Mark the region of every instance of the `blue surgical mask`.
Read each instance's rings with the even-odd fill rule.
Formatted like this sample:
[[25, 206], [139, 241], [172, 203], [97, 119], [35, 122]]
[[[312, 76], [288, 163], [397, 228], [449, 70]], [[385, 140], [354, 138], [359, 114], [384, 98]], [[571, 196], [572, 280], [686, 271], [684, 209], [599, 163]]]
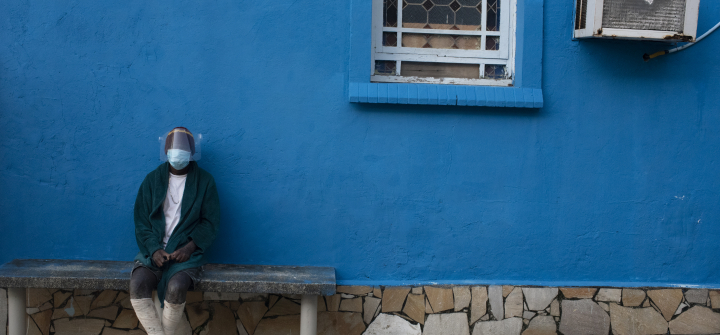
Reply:
[[191, 153], [187, 151], [179, 149], [169, 149], [167, 152], [167, 160], [176, 170], [180, 170], [184, 168], [189, 164]]

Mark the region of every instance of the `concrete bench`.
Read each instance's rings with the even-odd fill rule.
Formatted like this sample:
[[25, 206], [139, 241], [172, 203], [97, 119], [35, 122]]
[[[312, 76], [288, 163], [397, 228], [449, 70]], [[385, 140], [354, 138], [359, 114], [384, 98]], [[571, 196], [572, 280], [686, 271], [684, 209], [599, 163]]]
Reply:
[[[128, 290], [133, 262], [77, 260], [15, 260], [0, 266], [0, 287], [8, 287], [8, 335], [26, 335], [26, 288], [56, 288], [102, 290], [107, 289]], [[205, 270], [202, 282], [193, 290], [198, 291], [243, 293], [301, 294], [301, 335], [315, 335], [317, 327], [317, 295], [335, 295], [336, 285], [334, 269], [329, 267], [304, 267], [248, 265], [207, 264]]]

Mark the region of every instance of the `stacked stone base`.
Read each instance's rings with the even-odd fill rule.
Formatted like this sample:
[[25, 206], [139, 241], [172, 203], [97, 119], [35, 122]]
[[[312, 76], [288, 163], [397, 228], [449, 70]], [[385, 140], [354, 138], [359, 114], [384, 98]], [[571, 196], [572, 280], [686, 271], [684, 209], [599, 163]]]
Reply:
[[[318, 334], [366, 335], [474, 335], [493, 334], [506, 335], [579, 334], [720, 334], [720, 290], [655, 288], [644, 289], [628, 288], [574, 288], [495, 286], [437, 286], [403, 287], [338, 286], [336, 295], [318, 298]], [[127, 292], [110, 290], [98, 291], [51, 289], [28, 289], [27, 310], [31, 320], [28, 329], [28, 335], [70, 334], [75, 335], [136, 335], [145, 334], [132, 309]], [[299, 334], [300, 296], [286, 295], [189, 292], [180, 335], [233, 335]], [[0, 335], [7, 334], [7, 291], [0, 288]]]

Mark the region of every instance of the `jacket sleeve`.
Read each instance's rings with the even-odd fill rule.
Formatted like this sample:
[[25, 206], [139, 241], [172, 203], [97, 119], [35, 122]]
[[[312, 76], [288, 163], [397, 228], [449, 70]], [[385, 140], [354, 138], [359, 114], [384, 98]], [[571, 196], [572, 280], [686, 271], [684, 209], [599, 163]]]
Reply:
[[151, 257], [154, 252], [163, 248], [157, 235], [153, 232], [152, 225], [150, 221], [150, 213], [152, 209], [152, 193], [148, 176], [142, 183], [138, 192], [134, 208], [134, 213], [135, 233], [138, 246], [142, 254], [146, 257]]
[[219, 228], [220, 216], [220, 210], [219, 197], [214, 179], [211, 177], [202, 201], [201, 216], [197, 225], [190, 234], [189, 236], [195, 243], [202, 252], [206, 252], [215, 240]]

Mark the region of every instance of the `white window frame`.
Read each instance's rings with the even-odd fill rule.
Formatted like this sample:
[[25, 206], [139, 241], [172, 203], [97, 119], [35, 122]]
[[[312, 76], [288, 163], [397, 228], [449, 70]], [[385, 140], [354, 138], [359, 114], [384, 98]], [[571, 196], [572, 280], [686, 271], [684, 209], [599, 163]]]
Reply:
[[[397, 27], [383, 27], [383, 0], [372, 0], [372, 45], [370, 82], [450, 84], [461, 85], [494, 86], [512, 86], [514, 81], [515, 59], [516, 12], [517, 0], [499, 0], [501, 9], [500, 26], [500, 31], [486, 31], [486, 13], [482, 16], [481, 30], [475, 31], [432, 29], [402, 28], [402, 0], [398, 0]], [[482, 36], [481, 45], [485, 47], [485, 40], [487, 36], [500, 36], [500, 50], [472, 50], [417, 48], [401, 47], [402, 33], [443, 34], [467, 36]], [[480, 79], [454, 78], [438, 78], [401, 76], [401, 61], [452, 63], [463, 64], [479, 64]], [[484, 78], [486, 64], [497, 65], [506, 65], [506, 79], [490, 79]], [[375, 60], [382, 61], [396, 61], [396, 75], [375, 75]], [[383, 46], [383, 32], [398, 32], [398, 47]], [[487, 0], [482, 0], [482, 9], [487, 8]]]

